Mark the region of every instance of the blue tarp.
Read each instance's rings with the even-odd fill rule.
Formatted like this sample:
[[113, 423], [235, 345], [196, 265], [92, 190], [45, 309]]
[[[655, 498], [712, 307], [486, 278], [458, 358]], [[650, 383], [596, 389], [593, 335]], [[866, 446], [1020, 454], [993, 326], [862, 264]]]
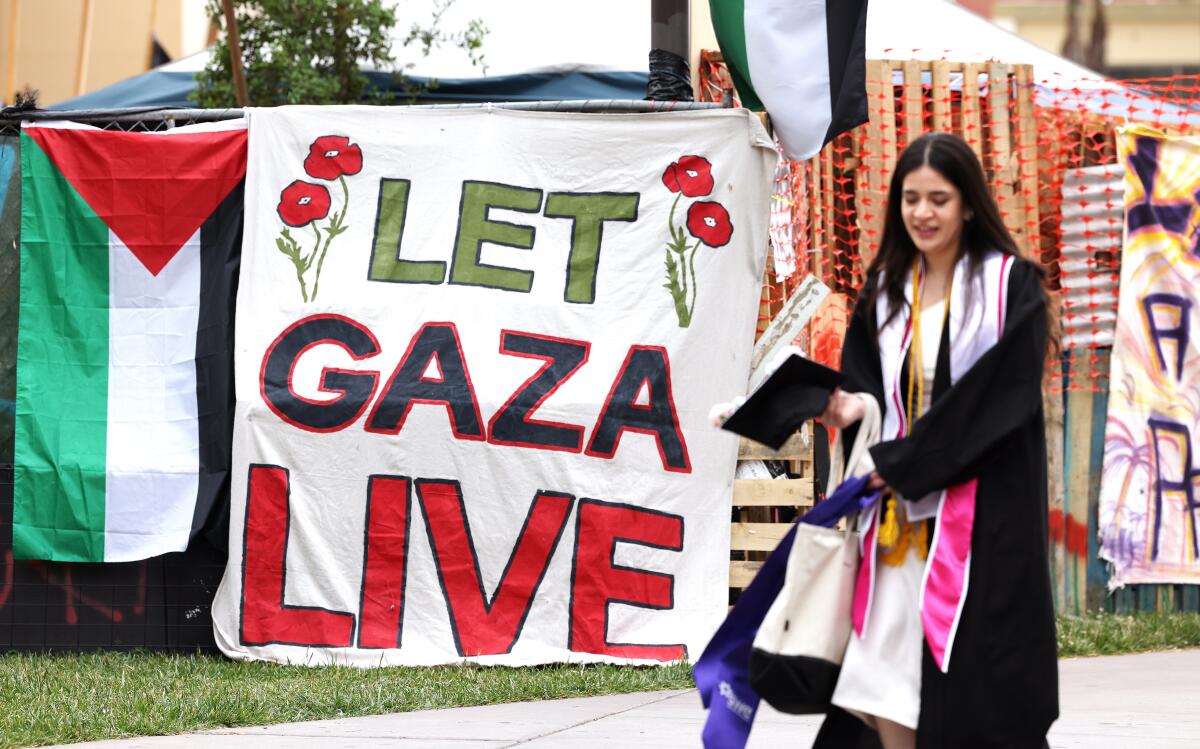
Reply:
[[[412, 84], [433, 87], [415, 97], [418, 103], [491, 102], [597, 99], [641, 99], [645, 97], [648, 74], [644, 72], [581, 70], [571, 70], [473, 78], [439, 79], [431, 83], [430, 79], [410, 77]], [[49, 106], [54, 110], [105, 109], [146, 106], [169, 108], [192, 108], [198, 105], [188, 98], [195, 89], [194, 71], [159, 69], [149, 71], [98, 90]], [[367, 72], [374, 87], [395, 92], [398, 98], [407, 101], [408, 95], [389, 73]]]

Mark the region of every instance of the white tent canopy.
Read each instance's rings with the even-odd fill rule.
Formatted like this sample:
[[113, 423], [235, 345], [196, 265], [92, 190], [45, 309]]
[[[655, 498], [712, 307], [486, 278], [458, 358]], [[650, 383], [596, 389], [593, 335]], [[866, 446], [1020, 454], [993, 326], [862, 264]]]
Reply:
[[[473, 65], [465, 51], [446, 43], [423, 56], [418, 45], [401, 46], [413, 24], [429, 25], [434, 6], [433, 0], [412, 0], [398, 5], [398, 21], [391, 33], [399, 64], [407, 74], [419, 78], [483, 80], [497, 77], [541, 73], [567, 74], [573, 72], [646, 76], [650, 43], [650, 8], [646, 0], [609, 0], [603, 3], [549, 2], [542, 0], [456, 0], [445, 11], [439, 27], [446, 33], [461, 33], [472, 19], [480, 18], [488, 29], [482, 48], [486, 69]], [[998, 62], [1033, 65], [1039, 105], [1137, 117], [1139, 110], [1161, 123], [1200, 116], [1119, 85], [1090, 70], [1035, 45], [948, 0], [870, 0], [868, 11], [866, 50], [868, 59], [947, 60], [958, 62]], [[115, 106], [156, 103], [138, 96], [152, 87], [150, 79], [170, 78], [176, 99], [188, 95], [191, 74], [203, 68], [209, 56], [206, 50], [113, 86], [108, 96], [87, 95], [67, 104], [78, 106]], [[707, 12], [707, 0], [692, 0], [694, 13]], [[961, 86], [961, 79], [952, 79], [952, 86]]]
[[[1115, 82], [1098, 73], [1035, 45], [958, 5], [950, 0], [871, 0], [868, 6], [866, 52], [868, 59], [913, 60], [945, 60], [964, 63], [997, 61], [1003, 63], [1032, 65], [1038, 106], [1085, 111], [1130, 119], [1147, 119], [1163, 124], [1200, 123], [1200, 114], [1146, 95]], [[950, 79], [953, 88], [961, 87], [961, 75]]]
[[1033, 65], [1035, 80], [1057, 86], [1059, 82], [1093, 87], [1105, 81], [1104, 76], [1033, 44], [949, 0], [873, 0], [869, 3], [866, 41], [867, 57], [873, 59], [924, 60], [947, 60], [966, 63], [994, 61], [1013, 64]]

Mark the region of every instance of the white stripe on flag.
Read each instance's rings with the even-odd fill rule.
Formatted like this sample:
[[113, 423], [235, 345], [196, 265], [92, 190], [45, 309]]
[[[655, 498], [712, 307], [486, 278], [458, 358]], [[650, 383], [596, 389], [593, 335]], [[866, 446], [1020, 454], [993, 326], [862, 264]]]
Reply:
[[832, 110], [825, 0], [745, 0], [744, 13], [747, 59], [752, 86], [770, 117], [788, 159], [799, 160], [810, 158], [821, 149], [832, 119]]
[[199, 482], [197, 391], [195, 360], [200, 288], [200, 236], [199, 229], [155, 277], [110, 230], [110, 304], [105, 561], [127, 561], [185, 549], [189, 539]]

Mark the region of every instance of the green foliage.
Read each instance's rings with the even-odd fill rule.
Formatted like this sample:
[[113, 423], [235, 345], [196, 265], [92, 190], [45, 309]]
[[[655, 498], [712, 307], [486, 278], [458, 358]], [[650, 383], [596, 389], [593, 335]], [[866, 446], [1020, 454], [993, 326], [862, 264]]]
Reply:
[[[364, 65], [395, 74], [400, 89], [415, 93], [417, 89], [403, 74], [411, 65], [396, 67], [390, 34], [397, 21], [396, 7], [379, 0], [235, 0], [234, 8], [251, 106], [273, 106], [289, 104], [387, 103], [392, 94], [371, 90], [360, 68]], [[455, 0], [435, 0], [430, 25], [413, 24], [402, 46], [417, 45], [422, 55], [445, 43], [462, 48], [476, 65], [483, 65], [482, 43], [487, 31], [481, 19], [473, 19], [464, 31], [452, 33], [441, 29], [442, 16]], [[198, 88], [194, 96], [200, 107], [217, 108], [237, 106], [226, 34], [222, 33], [204, 70], [197, 75]], [[207, 12], [222, 31], [226, 31], [222, 0], [208, 0]]]
[[217, 657], [136, 653], [53, 654], [0, 654], [0, 749], [42, 744], [179, 733], [225, 726], [245, 726], [518, 701], [581, 697], [628, 692], [692, 688], [690, 667], [681, 663], [660, 667], [555, 665], [537, 668], [476, 667], [394, 668], [307, 667], [233, 661]]

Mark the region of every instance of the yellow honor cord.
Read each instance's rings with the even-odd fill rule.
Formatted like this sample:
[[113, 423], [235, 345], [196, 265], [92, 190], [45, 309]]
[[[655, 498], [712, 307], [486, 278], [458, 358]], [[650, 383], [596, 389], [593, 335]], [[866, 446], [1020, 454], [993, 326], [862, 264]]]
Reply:
[[900, 527], [896, 512], [896, 500], [894, 494], [890, 493], [887, 496], [883, 519], [878, 532], [878, 541], [881, 546], [886, 547], [896, 546], [900, 535]]
[[[913, 422], [919, 417], [925, 391], [923, 349], [923, 341], [921, 333], [921, 286], [920, 259], [918, 254], [914, 259], [912, 273], [913, 284], [911, 310], [911, 322], [912, 334], [909, 352], [909, 379], [907, 393], [905, 434], [911, 433]], [[882, 520], [878, 532], [878, 542], [884, 549], [881, 553], [881, 558], [884, 563], [894, 566], [901, 564], [910, 545], [915, 541], [918, 553], [923, 560], [927, 554], [927, 529], [925, 523], [913, 524], [906, 522], [901, 526], [897, 511], [897, 499], [894, 493], [888, 493]], [[952, 283], [944, 298], [943, 330], [948, 321], [952, 288]]]

